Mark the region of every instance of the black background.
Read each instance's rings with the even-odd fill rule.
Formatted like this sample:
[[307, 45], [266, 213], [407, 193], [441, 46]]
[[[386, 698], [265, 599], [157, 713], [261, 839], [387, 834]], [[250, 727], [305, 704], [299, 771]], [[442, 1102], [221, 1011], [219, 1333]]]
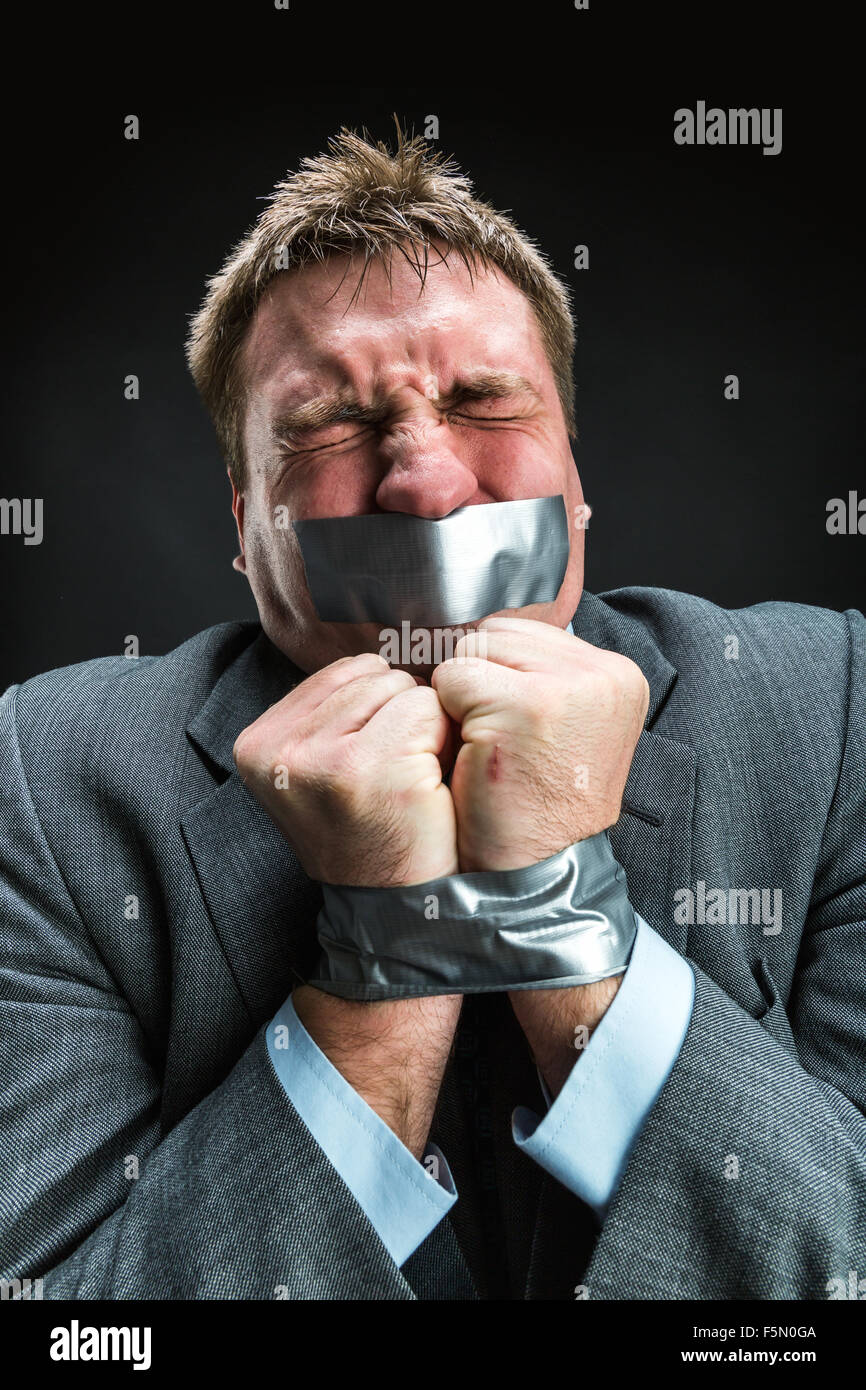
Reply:
[[[864, 497], [862, 125], [855, 88], [817, 52], [831, 19], [797, 35], [810, 66], [780, 61], [773, 22], [762, 62], [706, 66], [713, 24], [642, 8], [639, 18], [593, 0], [585, 14], [556, 3], [507, 13], [488, 5], [419, 9], [298, 4], [283, 13], [269, 5], [94, 13], [62, 34], [49, 11], [40, 45], [12, 54], [27, 93], [6, 116], [4, 314], [3, 497], [43, 497], [45, 536], [40, 547], [0, 536], [4, 615], [0, 687], [52, 667], [122, 650], [126, 634], [137, 633], [143, 654], [167, 650], [206, 625], [256, 614], [245, 580], [230, 568], [236, 549], [228, 484], [210, 424], [186, 371], [182, 340], [208, 277], [257, 216], [276, 181], [345, 124], [391, 139], [393, 111], [419, 134], [429, 113], [440, 118], [439, 146], [469, 173], [479, 194], [512, 214], [573, 288], [578, 325], [576, 458], [593, 515], [588, 535], [586, 586], [597, 592], [634, 583], [690, 591], [729, 607], [782, 598], [834, 608], [864, 607], [866, 537], [826, 533], [827, 501], [856, 489]], [[775, 158], [754, 147], [679, 148], [673, 141], [673, 112], [702, 98], [710, 105], [783, 107], [783, 149]], [[754, 10], [725, 9], [740, 53], [752, 46]], [[132, 112], [141, 118], [140, 141], [123, 139], [123, 119]], [[730, 372], [740, 377], [740, 400], [724, 400], [723, 381]], [[124, 376], [140, 377], [141, 400], [124, 400]], [[577, 243], [589, 245], [590, 270], [572, 268]], [[843, 54], [855, 38], [833, 30], [833, 52]], [[790, 32], [791, 13], [767, 9]], [[625, 73], [626, 49], [639, 70]]]

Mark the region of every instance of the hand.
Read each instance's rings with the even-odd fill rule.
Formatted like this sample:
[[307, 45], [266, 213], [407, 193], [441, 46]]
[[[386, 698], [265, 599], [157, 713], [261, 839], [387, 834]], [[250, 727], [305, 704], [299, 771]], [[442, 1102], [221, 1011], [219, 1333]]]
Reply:
[[[647, 711], [650, 690], [639, 666], [623, 656], [595, 647], [548, 624], [528, 620], [492, 618], [481, 623], [479, 635], [469, 634], [456, 645], [454, 658], [435, 669], [431, 682], [448, 714], [460, 724], [463, 741], [450, 781], [457, 815], [459, 855], [461, 870], [518, 868], [547, 857], [614, 824], [619, 817], [624, 786]], [[509, 992], [510, 1001], [552, 1095], [557, 1096], [576, 1060], [575, 1037], [578, 1025], [590, 1036], [619, 991], [622, 975], [583, 987]]]
[[594, 646], [551, 625], [526, 619], [489, 618], [457, 642], [454, 658], [437, 666], [430, 680], [444, 709], [460, 726], [463, 740], [449, 784], [457, 815], [460, 871], [519, 868], [546, 858], [576, 842], [611, 827], [619, 817], [624, 786], [648, 707], [649, 687], [639, 667], [628, 658]]
[[357, 886], [387, 886], [416, 883], [457, 872], [456, 824], [452, 797], [443, 783], [439, 755], [448, 747], [451, 727], [434, 691], [407, 673], [391, 669], [383, 657], [368, 653], [338, 660], [309, 677], [240, 733], [232, 753], [244, 782], [294, 848], [307, 874], [321, 882]]

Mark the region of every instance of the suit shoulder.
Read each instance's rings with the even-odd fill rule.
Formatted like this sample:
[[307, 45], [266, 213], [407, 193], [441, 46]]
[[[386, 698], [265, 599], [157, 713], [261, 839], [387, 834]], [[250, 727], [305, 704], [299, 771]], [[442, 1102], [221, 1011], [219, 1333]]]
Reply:
[[719, 757], [733, 758], [737, 749], [749, 751], [758, 737], [766, 761], [771, 747], [776, 750], [779, 767], [820, 765], [831, 785], [843, 755], [853, 711], [866, 706], [866, 619], [854, 608], [841, 612], [795, 602], [769, 601], [738, 609], [726, 609], [700, 597], [671, 590], [633, 587], [603, 595], [606, 603], [650, 632], [657, 646], [678, 672], [658, 729], [708, 749], [715, 746]]
[[51, 670], [26, 680], [6, 693], [8, 698], [14, 691], [18, 737], [23, 751], [62, 759], [70, 743], [93, 754], [97, 747], [103, 759], [114, 744], [118, 752], [145, 733], [152, 739], [155, 727], [166, 741], [182, 733], [191, 714], [200, 707], [218, 677], [260, 631], [258, 622], [222, 623], [199, 632], [168, 653], [156, 656], [105, 656]]
[[653, 635], [662, 651], [681, 673], [719, 675], [719, 652], [729, 663], [747, 657], [766, 672], [796, 673], [798, 686], [810, 688], [832, 686], [846, 693], [852, 640], [862, 641], [866, 621], [856, 609], [843, 612], [791, 601], [766, 601], [738, 609], [726, 609], [705, 598], [675, 590], [633, 586], [614, 590], [601, 596], [610, 607], [641, 622]]

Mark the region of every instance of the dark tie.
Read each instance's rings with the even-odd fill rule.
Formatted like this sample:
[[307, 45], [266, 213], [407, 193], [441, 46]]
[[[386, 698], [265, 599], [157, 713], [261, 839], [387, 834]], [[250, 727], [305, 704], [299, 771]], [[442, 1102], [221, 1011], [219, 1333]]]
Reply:
[[573, 1299], [592, 1250], [596, 1225], [588, 1208], [516, 1148], [511, 1133], [511, 1113], [521, 1103], [544, 1115], [545, 1107], [528, 1044], [505, 994], [466, 995], [430, 1135], [446, 1155], [460, 1196], [456, 1204], [401, 1269], [418, 1298], [504, 1300]]

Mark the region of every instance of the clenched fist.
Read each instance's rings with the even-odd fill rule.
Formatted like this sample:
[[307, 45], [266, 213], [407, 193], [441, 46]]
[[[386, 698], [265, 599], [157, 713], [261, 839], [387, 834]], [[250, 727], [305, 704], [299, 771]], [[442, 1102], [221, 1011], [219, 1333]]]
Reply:
[[628, 658], [594, 646], [551, 625], [526, 619], [488, 618], [456, 644], [454, 658], [437, 666], [430, 681], [449, 716], [460, 726], [463, 741], [453, 769], [450, 785], [458, 822], [460, 871], [519, 868], [543, 859], [614, 824], [619, 817], [623, 790], [648, 707], [649, 688], [641, 669]]
[[337, 661], [309, 677], [240, 733], [232, 753], [243, 780], [289, 841], [308, 875], [324, 883], [372, 887], [416, 883], [458, 872], [454, 804], [442, 780], [441, 757], [451, 738], [450, 724], [433, 689], [418, 685], [410, 674], [391, 669], [383, 657], [367, 653]]

